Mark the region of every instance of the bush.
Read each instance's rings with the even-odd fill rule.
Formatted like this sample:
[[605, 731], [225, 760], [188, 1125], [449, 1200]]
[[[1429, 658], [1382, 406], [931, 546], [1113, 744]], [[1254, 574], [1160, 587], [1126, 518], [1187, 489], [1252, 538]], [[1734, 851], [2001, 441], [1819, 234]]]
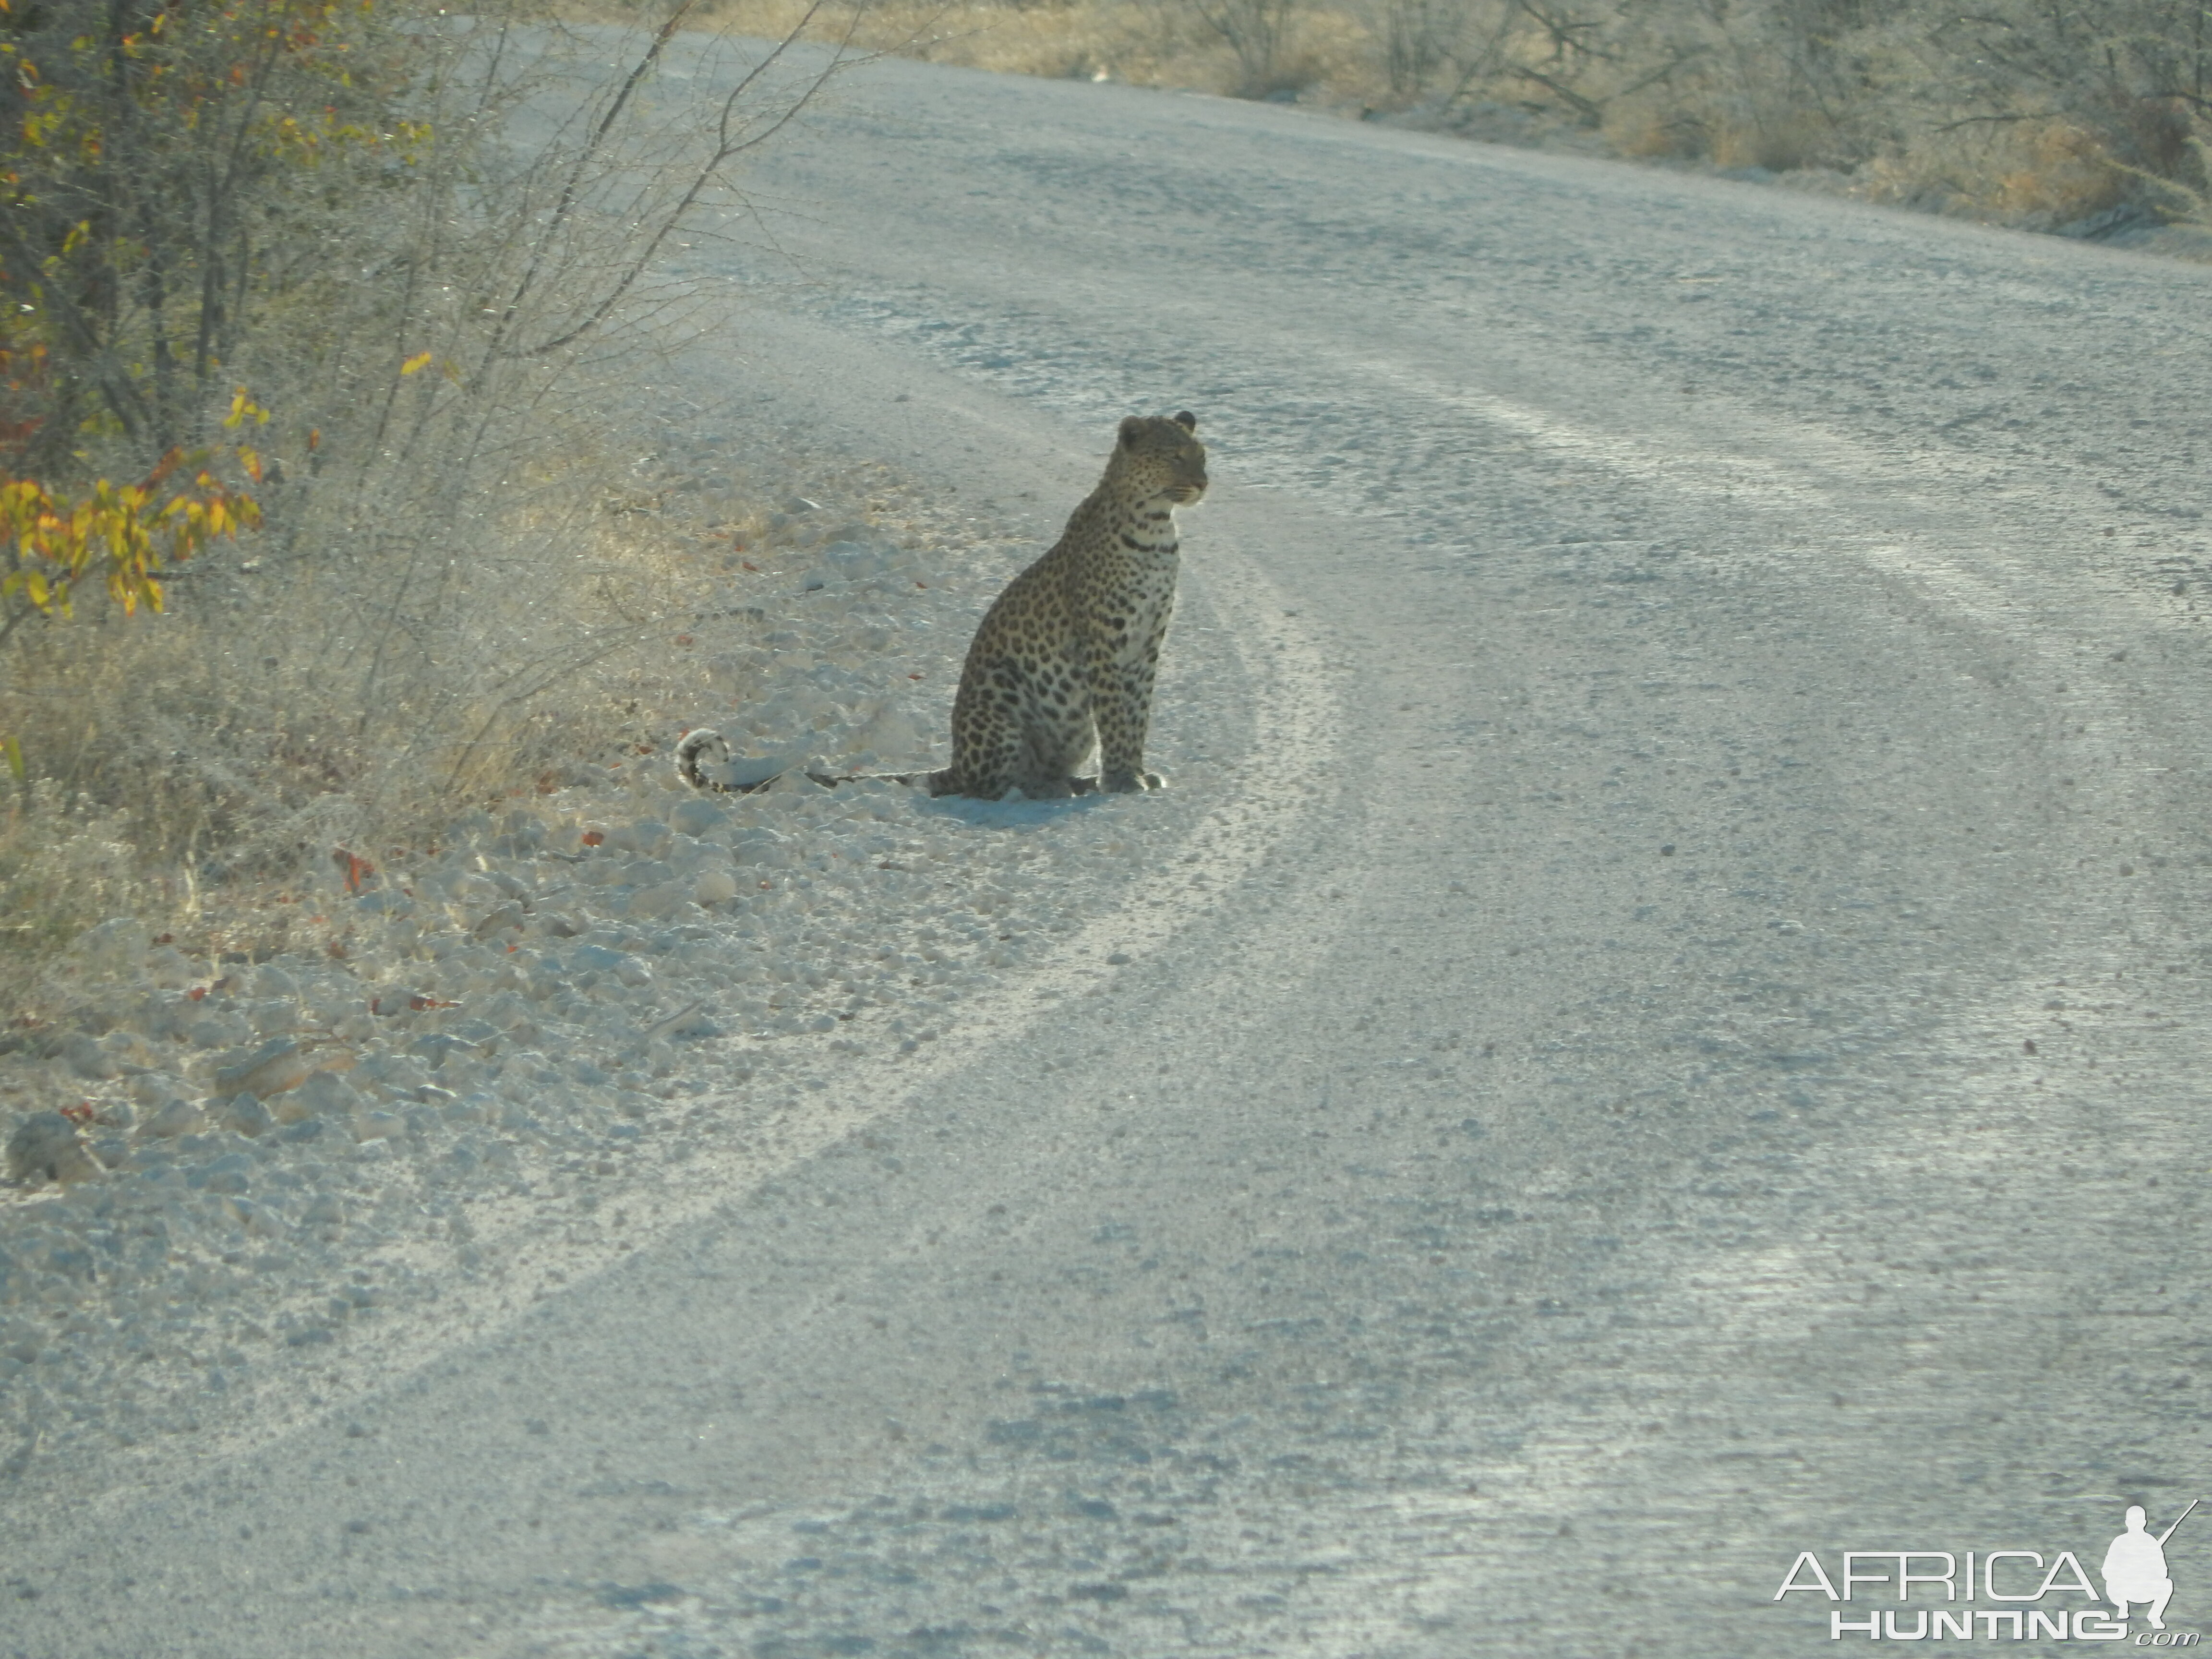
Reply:
[[696, 109], [646, 111], [642, 89], [689, 11], [681, 7], [608, 76], [605, 40], [483, 11], [461, 18], [383, 5], [238, 0], [228, 11], [63, 1], [0, 18], [16, 88], [0, 252], [0, 732], [15, 740], [0, 784], [0, 973], [25, 994], [42, 952], [126, 896], [158, 926], [183, 926], [220, 884], [325, 875], [347, 848], [419, 846], [459, 808], [520, 791], [635, 727], [638, 699], [666, 682], [665, 641], [697, 599], [680, 586], [673, 532], [638, 504], [606, 410], [634, 407], [636, 354], [669, 339], [665, 297], [647, 291], [653, 258], [706, 190], [812, 97], [816, 74], [774, 87], [775, 55], [734, 94]]

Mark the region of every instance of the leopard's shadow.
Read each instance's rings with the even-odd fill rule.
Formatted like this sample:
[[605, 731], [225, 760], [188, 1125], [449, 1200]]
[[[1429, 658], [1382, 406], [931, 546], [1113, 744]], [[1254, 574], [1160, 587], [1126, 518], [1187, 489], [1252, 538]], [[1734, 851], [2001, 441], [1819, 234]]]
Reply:
[[1085, 793], [1051, 799], [992, 801], [957, 795], [931, 797], [917, 793], [916, 810], [927, 816], [956, 818], [978, 828], [1024, 830], [1043, 828], [1073, 816], [1097, 811], [1116, 798], [1095, 789]]

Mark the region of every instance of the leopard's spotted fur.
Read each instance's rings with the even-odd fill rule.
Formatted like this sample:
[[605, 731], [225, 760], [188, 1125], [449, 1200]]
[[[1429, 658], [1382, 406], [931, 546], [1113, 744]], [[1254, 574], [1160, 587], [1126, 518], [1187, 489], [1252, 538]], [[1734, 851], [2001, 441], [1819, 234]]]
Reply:
[[[1057, 544], [1007, 586], [986, 614], [968, 653], [952, 714], [953, 756], [947, 769], [898, 780], [927, 787], [933, 795], [959, 794], [997, 800], [1014, 788], [1030, 799], [1163, 787], [1164, 780], [1143, 767], [1158, 654], [1172, 606], [1178, 565], [1175, 508], [1198, 501], [1206, 489], [1204, 446], [1194, 437], [1196, 417], [1186, 410], [1171, 417], [1127, 417], [1099, 484], [1074, 512]], [[678, 769], [695, 786], [717, 788], [698, 769], [702, 752], [725, 744], [713, 732], [695, 732], [678, 747]], [[1096, 744], [1103, 763], [1096, 779], [1076, 773]]]
[[1204, 446], [1194, 437], [1195, 417], [1187, 411], [1172, 417], [1125, 418], [1101, 483], [1075, 511], [1056, 545], [1011, 582], [987, 613], [968, 653], [953, 708], [953, 762], [928, 781], [932, 792], [997, 799], [1013, 787], [1031, 798], [1081, 793], [1095, 785], [1075, 774], [1097, 743], [1102, 764], [1095, 786], [1113, 792], [1160, 787], [1163, 781], [1143, 768], [1158, 654], [1173, 603], [1179, 561], [1174, 508], [1197, 501], [1206, 489]]

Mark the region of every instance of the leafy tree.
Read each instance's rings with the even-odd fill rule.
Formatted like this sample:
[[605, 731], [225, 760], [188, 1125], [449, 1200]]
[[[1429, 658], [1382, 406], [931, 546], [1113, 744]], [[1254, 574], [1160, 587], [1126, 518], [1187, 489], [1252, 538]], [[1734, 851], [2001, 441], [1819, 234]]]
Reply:
[[0, 416], [21, 469], [37, 477], [64, 473], [87, 437], [118, 437], [143, 465], [199, 437], [226, 386], [224, 368], [325, 217], [380, 172], [404, 167], [429, 134], [396, 114], [405, 58], [364, 0], [0, 0], [0, 116], [11, 126], [0, 172], [0, 340], [13, 371], [0, 389]]

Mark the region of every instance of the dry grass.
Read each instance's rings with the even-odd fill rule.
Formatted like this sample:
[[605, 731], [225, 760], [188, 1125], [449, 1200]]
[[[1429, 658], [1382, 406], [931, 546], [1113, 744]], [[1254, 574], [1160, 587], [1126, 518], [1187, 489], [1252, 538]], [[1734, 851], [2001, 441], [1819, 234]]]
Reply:
[[[787, 455], [670, 454], [647, 465], [579, 446], [513, 522], [472, 538], [477, 563], [441, 596], [438, 644], [382, 695], [406, 720], [363, 720], [357, 692], [364, 664], [341, 647], [360, 600], [336, 561], [304, 562], [289, 578], [268, 568], [206, 573], [212, 586], [162, 617], [91, 617], [33, 638], [0, 702], [44, 766], [24, 787], [0, 779], [0, 980], [8, 988], [0, 1018], [34, 1023], [83, 1004], [70, 943], [97, 922], [130, 915], [162, 942], [208, 963], [353, 948], [349, 858], [401, 882], [455, 834], [514, 833], [562, 811], [555, 790], [612, 787], [637, 770], [665, 771], [669, 734], [696, 720], [710, 690], [742, 701], [757, 689], [712, 652], [735, 611], [776, 612], [817, 553], [771, 531], [771, 505], [801, 493], [823, 504], [825, 521], [896, 525], [915, 534], [943, 531], [904, 483], [876, 468], [827, 469]], [[622, 387], [606, 386], [594, 407], [623, 410]], [[632, 407], [615, 428], [637, 432], [647, 415]]]
[[[374, 611], [343, 562], [289, 559], [249, 546], [241, 558], [183, 572], [168, 615], [86, 614], [21, 638], [0, 698], [0, 728], [21, 733], [32, 775], [0, 786], [0, 976], [26, 998], [43, 963], [92, 922], [125, 913], [211, 951], [297, 948], [307, 915], [295, 898], [343, 886], [347, 854], [380, 866], [428, 846], [460, 811], [532, 797], [566, 779], [574, 763], [611, 758], [679, 689], [681, 652], [671, 652], [698, 596], [690, 530], [650, 513], [580, 511], [549, 523], [516, 522], [480, 539], [467, 568], [447, 575], [434, 640], [408, 641], [409, 659], [373, 666]], [[568, 483], [580, 497], [598, 481], [582, 468]]]
[[2096, 136], [2062, 117], [2040, 121], [1974, 126], [1923, 137], [1910, 147], [1872, 160], [1858, 173], [1859, 192], [1869, 200], [1969, 216], [1994, 222], [2043, 229], [2082, 219], [2117, 204], [2133, 194], [2134, 180]]

